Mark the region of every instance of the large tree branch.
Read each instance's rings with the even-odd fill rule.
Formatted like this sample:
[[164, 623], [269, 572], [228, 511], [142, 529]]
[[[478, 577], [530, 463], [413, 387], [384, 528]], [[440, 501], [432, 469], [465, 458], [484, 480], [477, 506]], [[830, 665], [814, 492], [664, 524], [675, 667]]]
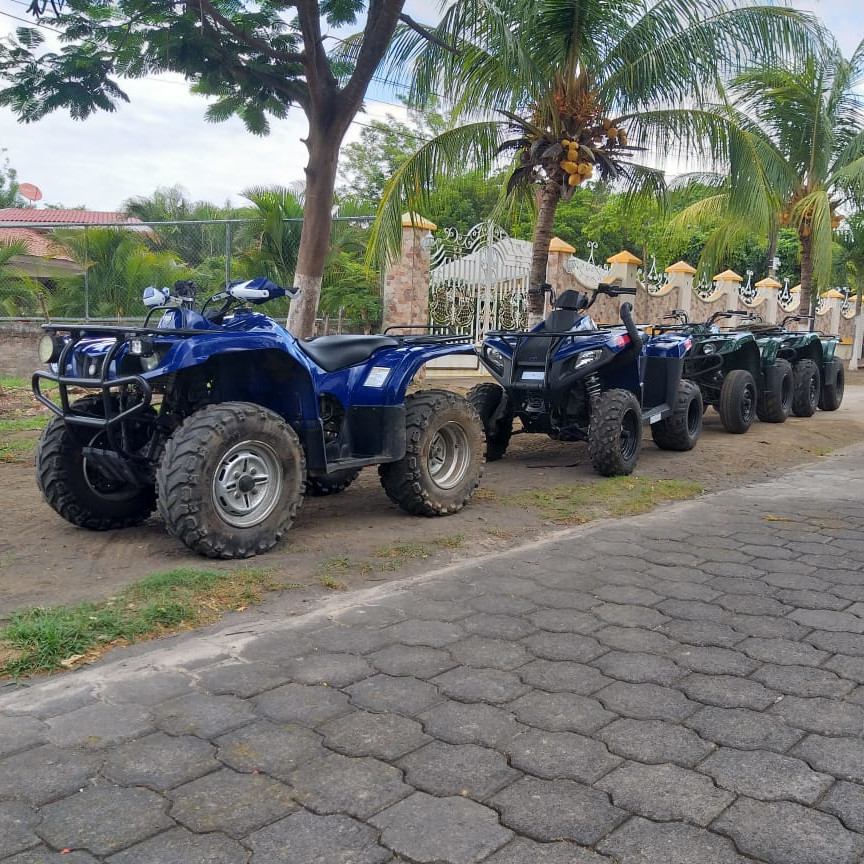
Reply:
[[338, 83], [332, 72], [327, 54], [324, 48], [320, 25], [320, 10], [318, 0], [296, 0], [297, 16], [304, 44], [305, 56], [304, 63], [311, 101], [323, 108], [325, 101], [329, 101], [338, 90]]
[[429, 29], [418, 23], [407, 14], [403, 12], [399, 16], [399, 20], [401, 21], [428, 41], [457, 56], [461, 56], [461, 52], [456, 48], [438, 37]]

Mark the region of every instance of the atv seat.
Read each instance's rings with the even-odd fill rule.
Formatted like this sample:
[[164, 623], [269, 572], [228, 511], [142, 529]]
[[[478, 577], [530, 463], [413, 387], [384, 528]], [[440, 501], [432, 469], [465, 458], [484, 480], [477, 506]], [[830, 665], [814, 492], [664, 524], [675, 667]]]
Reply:
[[561, 332], [570, 330], [582, 316], [582, 310], [586, 308], [588, 304], [586, 296], [580, 292], [569, 289], [562, 292], [554, 301], [552, 310], [544, 320], [545, 330], [552, 332]]
[[377, 350], [383, 348], [398, 347], [399, 342], [391, 337], [376, 335], [334, 335], [318, 337], [313, 340], [298, 340], [298, 345], [303, 352], [319, 366], [325, 370], [331, 372], [364, 362]]

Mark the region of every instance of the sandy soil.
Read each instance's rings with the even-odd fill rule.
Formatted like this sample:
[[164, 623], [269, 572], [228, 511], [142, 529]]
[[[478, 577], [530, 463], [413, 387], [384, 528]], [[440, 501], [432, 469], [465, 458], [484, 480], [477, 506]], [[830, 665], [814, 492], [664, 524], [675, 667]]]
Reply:
[[[411, 518], [390, 503], [381, 489], [375, 468], [364, 470], [354, 485], [341, 495], [307, 500], [287, 540], [265, 555], [252, 560], [252, 566], [271, 568], [280, 579], [300, 585], [292, 591], [292, 605], [309, 601], [323, 591], [320, 581], [322, 563], [343, 556], [351, 563], [331, 571], [334, 578], [352, 588], [411, 574], [454, 560], [501, 549], [561, 528], [541, 520], [533, 510], [516, 505], [511, 498], [520, 492], [552, 485], [575, 484], [596, 478], [588, 464], [586, 444], [554, 442], [541, 435], [516, 435], [504, 460], [487, 465], [479, 496], [455, 517], [435, 519]], [[237, 562], [213, 562], [200, 558], [169, 536], [156, 516], [137, 529], [97, 533], [71, 527], [44, 503], [35, 485], [32, 457], [22, 462], [0, 463], [0, 618], [25, 605], [54, 605], [107, 596], [122, 586], [149, 573], [176, 567], [235, 569]], [[647, 433], [636, 474], [654, 478], [684, 478], [698, 481], [707, 492], [778, 475], [801, 463], [829, 457], [834, 450], [864, 439], [864, 371], [850, 377], [842, 407], [835, 413], [818, 412], [810, 419], [791, 418], [783, 425], [757, 423], [746, 435], [728, 435], [712, 409], [706, 414], [703, 434], [695, 450], [683, 454], [658, 451]], [[31, 410], [26, 392], [0, 400], [0, 417]], [[465, 391], [465, 381], [439, 380], [426, 385]], [[393, 546], [407, 544], [420, 559], [393, 552]], [[16, 436], [35, 438], [38, 433], [26, 432]]]

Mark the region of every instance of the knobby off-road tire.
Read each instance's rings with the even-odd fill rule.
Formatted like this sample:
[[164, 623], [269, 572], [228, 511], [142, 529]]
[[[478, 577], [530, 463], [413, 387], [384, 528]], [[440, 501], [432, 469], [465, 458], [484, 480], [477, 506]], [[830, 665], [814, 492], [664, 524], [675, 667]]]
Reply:
[[[140, 524], [152, 513], [156, 505], [155, 488], [151, 485], [125, 485], [103, 475], [83, 457], [81, 441], [69, 429], [60, 416], [54, 416], [40, 435], [36, 451], [36, 478], [38, 487], [49, 505], [67, 521], [77, 526], [99, 531], [128, 527]], [[104, 416], [102, 396], [94, 396], [79, 400], [69, 406], [80, 413]], [[96, 432], [90, 440], [91, 444], [104, 446], [104, 433]]]
[[169, 532], [181, 540], [193, 551], [211, 558], [246, 558], [267, 551], [279, 541], [292, 523], [301, 505], [306, 478], [305, 457], [296, 432], [278, 415], [253, 403], [228, 402], [205, 407], [188, 418], [169, 440], [157, 474], [158, 508]]
[[842, 366], [838, 368], [836, 378], [834, 384], [826, 384], [822, 389], [820, 396], [818, 405], [819, 409], [826, 411], [836, 411], [840, 406], [843, 399], [845, 384], [845, 374]]
[[472, 387], [467, 393], [466, 398], [473, 406], [479, 415], [484, 429], [486, 440], [486, 462], [499, 461], [504, 455], [511, 439], [513, 426], [513, 415], [501, 417], [493, 429], [490, 422], [493, 415], [498, 408], [504, 395], [504, 390], [500, 385], [489, 382], [485, 382]]
[[468, 400], [447, 391], [426, 390], [406, 397], [406, 454], [401, 460], [379, 466], [379, 474], [383, 488], [390, 499], [408, 513], [431, 517], [451, 514], [460, 511], [478, 486], [484, 465], [484, 439], [482, 423], [475, 409]]
[[726, 375], [721, 388], [718, 410], [722, 424], [728, 433], [742, 434], [748, 431], [755, 421], [757, 416], [756, 411], [758, 399], [758, 391], [752, 374], [745, 370], [732, 370]]
[[642, 414], [639, 402], [631, 392], [621, 389], [612, 389], [599, 395], [592, 406], [592, 414], [589, 426], [588, 441], [589, 458], [595, 471], [602, 476], [629, 475], [633, 471], [638, 460], [642, 437]]
[[821, 387], [821, 378], [818, 366], [811, 360], [799, 360], [794, 367], [794, 395], [792, 409], [794, 415], [800, 417], [809, 417], [813, 415], [819, 406]]
[[321, 476], [307, 476], [305, 483], [305, 495], [312, 497], [322, 497], [340, 493], [349, 487], [359, 475], [361, 468], [345, 469]]
[[660, 449], [683, 452], [693, 449], [701, 433], [704, 410], [701, 393], [697, 385], [688, 380], [682, 380], [677, 389], [675, 402], [671, 415], [651, 425], [652, 438]]
[[794, 379], [792, 367], [788, 361], [781, 359], [776, 359], [775, 364], [778, 371], [778, 389], [774, 391], [765, 391], [757, 404], [757, 415], [760, 421], [764, 422], [779, 423], [785, 422], [791, 412], [794, 393]]

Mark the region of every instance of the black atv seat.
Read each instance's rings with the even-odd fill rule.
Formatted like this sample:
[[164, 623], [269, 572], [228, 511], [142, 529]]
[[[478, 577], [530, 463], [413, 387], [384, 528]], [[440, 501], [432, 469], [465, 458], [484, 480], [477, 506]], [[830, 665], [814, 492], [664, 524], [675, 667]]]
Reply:
[[319, 337], [312, 340], [298, 340], [299, 348], [318, 365], [326, 371], [331, 372], [364, 362], [378, 349], [398, 346], [399, 342], [391, 337], [376, 335], [333, 335]]
[[549, 313], [545, 319], [545, 327], [547, 331], [554, 332], [561, 332], [570, 330], [575, 324], [581, 313], [573, 309], [555, 308]]

